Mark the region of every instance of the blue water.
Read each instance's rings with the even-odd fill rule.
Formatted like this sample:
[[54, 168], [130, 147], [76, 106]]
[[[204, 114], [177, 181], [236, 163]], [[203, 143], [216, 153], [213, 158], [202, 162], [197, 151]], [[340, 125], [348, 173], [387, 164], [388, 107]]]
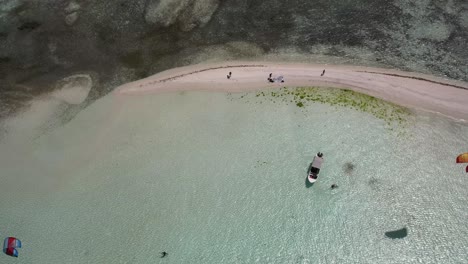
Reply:
[[[0, 180], [6, 184], [0, 185], [0, 236], [15, 236], [24, 242], [16, 263], [401, 263], [465, 263], [468, 258], [468, 194], [468, 177], [462, 165], [454, 163], [457, 154], [468, 151], [468, 125], [431, 114], [415, 112], [408, 117], [404, 126], [395, 125], [391, 131], [386, 122], [372, 115], [347, 108], [309, 102], [303, 107], [256, 97], [202, 92], [185, 92], [168, 94], [121, 97], [110, 94], [84, 110], [70, 122], [22, 144], [18, 144], [13, 129], [0, 142]], [[324, 152], [325, 162], [318, 181], [312, 186], [306, 185], [306, 169], [317, 151]], [[400, 239], [386, 238], [385, 232], [405, 228], [409, 231], [407, 237]], [[0, 263], [12, 263], [10, 257], [1, 254]], [[167, 257], [159, 258], [162, 251], [169, 252]], [[329, 189], [332, 183], [339, 185], [337, 189]]]

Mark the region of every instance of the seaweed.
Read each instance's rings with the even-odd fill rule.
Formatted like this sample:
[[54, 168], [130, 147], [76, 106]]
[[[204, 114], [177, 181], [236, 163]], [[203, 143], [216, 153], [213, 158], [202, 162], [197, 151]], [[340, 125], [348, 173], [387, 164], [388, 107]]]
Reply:
[[349, 89], [324, 88], [314, 87], [308, 87], [288, 88], [284, 87], [270, 93], [266, 93], [262, 91], [255, 94], [255, 97], [259, 98], [258, 104], [262, 102], [261, 97], [270, 97], [268, 98], [264, 98], [276, 103], [275, 99], [279, 99], [280, 102], [293, 103], [298, 107], [303, 108], [305, 107], [305, 102], [312, 102], [326, 104], [337, 107], [346, 107], [358, 111], [368, 113], [379, 119], [384, 120], [389, 130], [393, 130], [393, 125], [405, 126], [410, 112], [407, 108], [376, 98], [372, 96], [356, 92]]

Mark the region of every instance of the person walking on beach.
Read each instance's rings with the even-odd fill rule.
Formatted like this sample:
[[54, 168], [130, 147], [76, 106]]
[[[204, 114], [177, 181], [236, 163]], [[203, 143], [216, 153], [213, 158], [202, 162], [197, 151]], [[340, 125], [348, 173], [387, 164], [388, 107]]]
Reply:
[[324, 76], [325, 72], [325, 69], [324, 69], [321, 75], [322, 76]]
[[230, 79], [232, 74], [232, 72], [229, 72], [228, 76], [227, 74], [227, 79]]

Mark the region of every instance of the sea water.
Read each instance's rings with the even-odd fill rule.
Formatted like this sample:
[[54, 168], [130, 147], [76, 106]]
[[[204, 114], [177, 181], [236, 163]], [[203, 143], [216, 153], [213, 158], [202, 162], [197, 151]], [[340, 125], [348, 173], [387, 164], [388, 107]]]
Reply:
[[[307, 102], [304, 106], [257, 97], [255, 93], [237, 94], [199, 92], [178, 92], [140, 96], [107, 95], [82, 111], [71, 121], [28, 140], [15, 140], [15, 130], [8, 131], [0, 143], [1, 166], [0, 179], [0, 237], [13, 236], [23, 241], [18, 260], [0, 254], [0, 263], [319, 263], [466, 263], [468, 256], [468, 178], [463, 165], [455, 164], [456, 155], [468, 151], [468, 125], [431, 114], [413, 111], [406, 119], [405, 125], [397, 124], [391, 127], [383, 120], [369, 113], [331, 104]], [[317, 182], [310, 186], [306, 180], [307, 169], [314, 155], [319, 151], [324, 153], [324, 163]], [[407, 236], [400, 239], [388, 238], [385, 232], [407, 228]], [[168, 252], [167, 256], [161, 259], [161, 252]]]

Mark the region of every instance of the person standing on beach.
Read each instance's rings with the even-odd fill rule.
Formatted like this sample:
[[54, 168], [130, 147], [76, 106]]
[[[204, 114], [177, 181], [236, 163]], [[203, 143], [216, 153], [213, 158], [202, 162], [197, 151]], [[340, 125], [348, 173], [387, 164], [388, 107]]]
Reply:
[[324, 69], [321, 75], [322, 76], [324, 76], [325, 72], [325, 69]]
[[227, 79], [230, 79], [232, 74], [232, 72], [229, 72], [228, 76], [227, 74]]

